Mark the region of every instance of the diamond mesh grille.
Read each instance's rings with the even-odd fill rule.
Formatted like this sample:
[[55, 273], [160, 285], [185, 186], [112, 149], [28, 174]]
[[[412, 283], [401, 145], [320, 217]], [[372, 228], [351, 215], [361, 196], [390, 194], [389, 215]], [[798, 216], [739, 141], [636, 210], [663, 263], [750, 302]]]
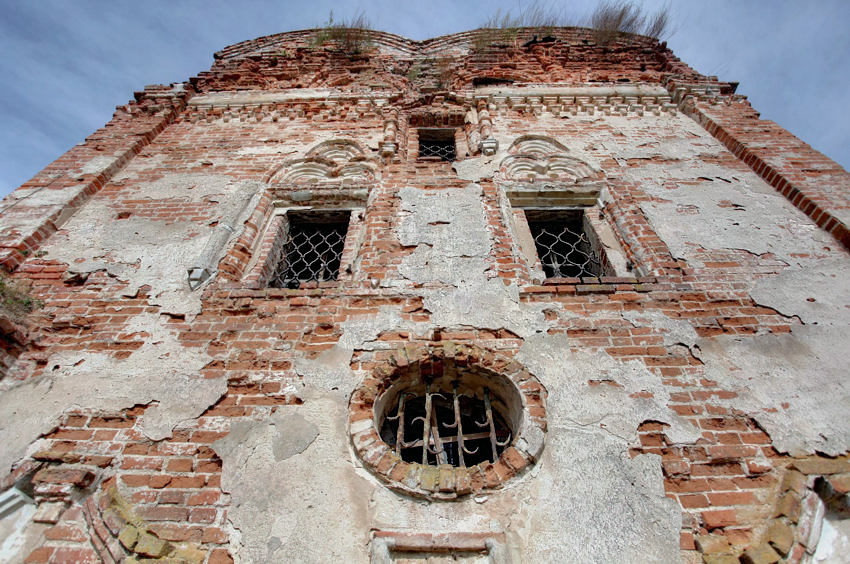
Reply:
[[420, 139], [419, 146], [419, 158], [430, 157], [437, 157], [443, 161], [454, 161], [456, 156], [455, 149], [455, 145], [453, 140], [436, 140]]
[[580, 221], [529, 222], [539, 257], [547, 277], [567, 277], [600, 276], [602, 271], [601, 264], [598, 258], [592, 249], [590, 242], [582, 229]]
[[301, 282], [337, 280], [341, 257], [343, 251], [347, 225], [342, 223], [296, 224], [290, 225], [280, 261], [270, 283], [271, 287], [288, 288], [298, 288]]

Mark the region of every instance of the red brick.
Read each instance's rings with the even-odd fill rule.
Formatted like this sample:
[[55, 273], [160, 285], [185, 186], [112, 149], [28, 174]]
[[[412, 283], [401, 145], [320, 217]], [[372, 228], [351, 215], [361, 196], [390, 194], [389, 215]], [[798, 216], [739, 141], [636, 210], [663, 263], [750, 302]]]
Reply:
[[756, 502], [754, 494], [749, 491], [743, 491], [741, 492], [727, 492], [709, 493], [708, 498], [712, 506], [748, 505]]
[[25, 558], [24, 562], [27, 564], [40, 564], [49, 562], [51, 556], [56, 548], [44, 546], [35, 549]]
[[198, 505], [211, 505], [215, 504], [220, 500], [221, 496], [220, 492], [216, 490], [203, 490], [198, 492], [189, 494], [186, 503], [191, 506]]
[[705, 524], [709, 530], [717, 528], [721, 528], [738, 524], [734, 510], [708, 510], [700, 513]]
[[146, 521], [184, 521], [187, 519], [189, 512], [186, 508], [168, 505], [159, 505], [146, 507], [136, 508], [136, 510]]
[[233, 564], [233, 560], [229, 553], [226, 549], [214, 549], [210, 554], [208, 564]]
[[166, 487], [175, 488], [200, 488], [204, 486], [206, 481], [205, 477], [196, 475], [197, 476], [176, 476], [170, 477], [170, 480]]
[[58, 524], [45, 531], [44, 534], [45, 538], [49, 540], [53, 540], [79, 542], [85, 541], [87, 538], [83, 531], [76, 527], [62, 524]]
[[180, 459], [169, 459], [166, 465], [166, 470], [170, 472], [191, 472], [193, 467], [193, 460], [188, 458], [182, 458]]
[[147, 486], [150, 482], [151, 476], [146, 475], [128, 474], [124, 474], [120, 476], [121, 481], [125, 483], [127, 486], [134, 487], [140, 487]]
[[202, 507], [192, 508], [189, 517], [189, 521], [193, 523], [214, 523], [217, 516], [217, 511], [213, 508]]

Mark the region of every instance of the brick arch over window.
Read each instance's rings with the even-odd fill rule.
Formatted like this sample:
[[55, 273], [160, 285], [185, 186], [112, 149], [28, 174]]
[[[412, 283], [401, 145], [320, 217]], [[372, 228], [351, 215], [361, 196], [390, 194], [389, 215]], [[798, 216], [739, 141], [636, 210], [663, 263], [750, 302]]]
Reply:
[[346, 139], [334, 139], [319, 143], [306, 153], [304, 158], [287, 161], [271, 175], [270, 182], [274, 184], [332, 182], [337, 181], [369, 182], [376, 179], [378, 163], [368, 155], [359, 143]]
[[603, 172], [584, 160], [568, 155], [568, 149], [553, 138], [539, 135], [526, 135], [516, 139], [508, 150], [508, 156], [500, 163], [500, 171], [503, 179], [509, 181], [528, 182], [552, 180], [562, 183], [576, 183], [603, 180], [605, 176]]
[[[535, 377], [518, 362], [508, 356], [472, 345], [447, 342], [436, 344], [408, 346], [395, 352], [388, 360], [377, 366], [353, 393], [349, 405], [349, 429], [352, 446], [365, 467], [394, 490], [414, 496], [438, 500], [451, 500], [470, 493], [499, 489], [510, 479], [524, 472], [539, 459], [542, 453], [546, 428], [546, 390]], [[498, 456], [468, 467], [405, 461], [398, 451], [383, 439], [380, 428], [387, 417], [398, 417], [393, 407], [407, 389], [425, 381], [438, 383], [464, 379], [468, 376], [476, 380], [475, 384], [482, 395], [486, 386], [495, 407], [498, 395], [503, 400], [501, 416], [510, 421], [512, 436]], [[424, 378], [425, 373], [434, 378]]]

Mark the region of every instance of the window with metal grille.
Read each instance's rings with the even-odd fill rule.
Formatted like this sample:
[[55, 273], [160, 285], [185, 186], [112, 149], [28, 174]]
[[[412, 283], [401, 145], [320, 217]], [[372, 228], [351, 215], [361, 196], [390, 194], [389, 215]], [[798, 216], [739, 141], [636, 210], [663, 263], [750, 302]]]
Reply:
[[494, 397], [490, 389], [485, 387], [477, 393], [459, 393], [456, 384], [451, 391], [433, 392], [429, 385], [424, 394], [401, 392], [396, 408], [384, 418], [381, 433], [383, 439], [404, 461], [431, 465], [448, 464], [457, 467], [470, 467], [482, 462], [495, 462], [512, 440], [510, 428], [503, 417], [493, 406]]
[[454, 128], [418, 128], [419, 144], [419, 148], [418, 155], [420, 159], [427, 158], [436, 158], [442, 161], [454, 161], [456, 157], [456, 153], [454, 132]]
[[348, 226], [348, 212], [334, 213], [287, 214], [289, 225], [284, 241], [280, 260], [270, 282], [270, 286], [282, 288], [298, 288], [302, 282], [337, 280]]
[[585, 230], [583, 214], [580, 210], [535, 213], [529, 210], [526, 214], [530, 231], [534, 240], [539, 258], [547, 278], [566, 277], [601, 276], [603, 272], [602, 264]]

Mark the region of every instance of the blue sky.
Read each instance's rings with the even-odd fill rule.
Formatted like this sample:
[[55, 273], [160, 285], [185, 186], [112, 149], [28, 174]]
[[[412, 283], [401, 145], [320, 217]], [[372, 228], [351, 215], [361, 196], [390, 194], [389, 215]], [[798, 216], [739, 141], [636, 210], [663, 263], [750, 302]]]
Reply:
[[[211, 66], [213, 52], [239, 41], [283, 31], [314, 27], [326, 21], [332, 9], [339, 20], [362, 8], [373, 27], [419, 40], [478, 27], [497, 10], [518, 12], [518, 0], [405, 2], [382, 0], [343, 3], [320, 0], [310, 1], [148, 0], [144, 2], [120, 0], [0, 0], [0, 77], [0, 197], [8, 193], [110, 119], [116, 105], [125, 103], [147, 84], [181, 82]], [[673, 29], [667, 43], [681, 59], [704, 74], [718, 75], [721, 80], [740, 81], [739, 93], [747, 95], [757, 110], [850, 169], [850, 3], [846, 0], [767, 0], [672, 1]], [[548, 4], [581, 20], [596, 3], [590, 0]], [[662, 5], [662, 1], [648, 0], [642, 3], [650, 13]]]

